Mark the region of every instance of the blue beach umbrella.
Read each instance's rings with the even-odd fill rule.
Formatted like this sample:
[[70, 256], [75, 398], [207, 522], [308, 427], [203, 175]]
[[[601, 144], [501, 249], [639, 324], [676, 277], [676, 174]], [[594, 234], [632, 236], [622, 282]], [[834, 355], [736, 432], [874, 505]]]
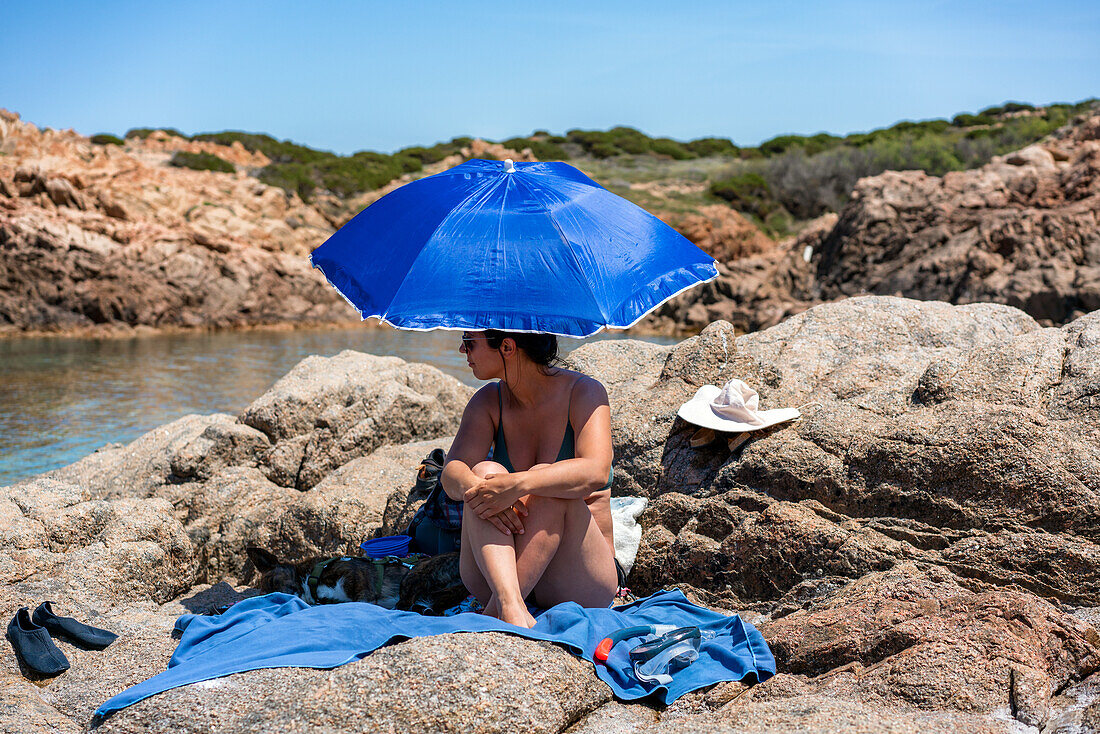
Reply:
[[555, 162], [518, 163], [474, 159], [444, 172], [411, 182], [370, 205], [311, 253], [310, 261], [365, 319], [373, 317], [400, 329], [507, 330], [585, 337], [607, 328], [627, 328], [672, 296], [717, 276], [716, 261], [670, 227], [636, 205], [607, 191], [571, 165]]

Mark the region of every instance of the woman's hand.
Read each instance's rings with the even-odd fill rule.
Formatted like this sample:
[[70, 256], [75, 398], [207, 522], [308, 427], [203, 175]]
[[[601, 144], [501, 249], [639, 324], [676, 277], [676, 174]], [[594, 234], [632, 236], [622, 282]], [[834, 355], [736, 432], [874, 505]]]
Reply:
[[[521, 497], [517, 475], [505, 473], [503, 474], [487, 474], [485, 478], [465, 492], [463, 499], [469, 509], [483, 519], [487, 519], [500, 514], [513, 507]], [[522, 510], [516, 509], [517, 514], [527, 515], [525, 507], [520, 503]]]
[[488, 521], [494, 525], [497, 529], [506, 534], [523, 534], [524, 528], [522, 517], [527, 516], [527, 510], [522, 498], [511, 507], [496, 515], [489, 517]]

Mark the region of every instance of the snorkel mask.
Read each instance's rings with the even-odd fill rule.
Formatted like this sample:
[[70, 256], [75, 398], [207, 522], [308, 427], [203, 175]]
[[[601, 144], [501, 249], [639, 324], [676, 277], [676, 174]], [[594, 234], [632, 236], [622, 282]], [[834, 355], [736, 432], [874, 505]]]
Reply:
[[714, 637], [714, 632], [702, 633], [697, 626], [678, 628], [664, 634], [651, 641], [640, 644], [629, 651], [629, 658], [632, 664], [636, 678], [641, 681], [663, 685], [667, 685], [672, 682], [671, 673], [688, 666], [698, 658], [702, 637]]

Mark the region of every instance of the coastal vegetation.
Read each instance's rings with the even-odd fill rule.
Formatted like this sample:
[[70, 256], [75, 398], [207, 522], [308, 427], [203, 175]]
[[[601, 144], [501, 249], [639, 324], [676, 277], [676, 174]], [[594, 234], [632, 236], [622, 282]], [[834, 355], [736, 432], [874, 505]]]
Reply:
[[201, 171], [213, 171], [227, 173], [232, 173], [236, 171], [235, 165], [214, 154], [202, 152], [195, 153], [182, 151], [177, 151], [169, 161], [169, 165]]
[[174, 128], [152, 128], [145, 127], [141, 128], [132, 128], [125, 133], [124, 137], [127, 139], [134, 138], [145, 139], [156, 132], [162, 132], [186, 139], [190, 139], [180, 131]]
[[93, 144], [104, 145], [112, 145], [123, 146], [125, 141], [112, 134], [101, 133], [92, 136], [90, 140]]
[[[788, 234], [805, 221], [828, 211], [840, 211], [857, 179], [890, 170], [922, 170], [931, 175], [979, 167], [995, 156], [1016, 150], [1040, 139], [1100, 102], [1093, 98], [1078, 103], [1035, 106], [1017, 101], [946, 119], [898, 122], [890, 127], [840, 136], [827, 133], [808, 135], [782, 134], [754, 146], [741, 146], [727, 138], [707, 137], [686, 141], [651, 136], [625, 125], [604, 131], [573, 129], [560, 136], [544, 130], [498, 142], [518, 152], [528, 148], [539, 160], [563, 160], [577, 165], [609, 188], [647, 208], [688, 211], [709, 203], [724, 202], [743, 213], [774, 237]], [[190, 140], [230, 144], [237, 142], [247, 149], [264, 153], [272, 163], [253, 172], [261, 181], [298, 193], [305, 202], [321, 191], [345, 198], [380, 188], [395, 179], [462, 152], [472, 140], [466, 136], [429, 146], [411, 146], [389, 154], [366, 150], [344, 156], [259, 133], [230, 131], [189, 136], [168, 127], [160, 130]], [[191, 167], [221, 165], [206, 159], [173, 159], [173, 164]], [[656, 197], [638, 183], [666, 184], [669, 190]], [[125, 137], [148, 137], [156, 128], [134, 128]]]

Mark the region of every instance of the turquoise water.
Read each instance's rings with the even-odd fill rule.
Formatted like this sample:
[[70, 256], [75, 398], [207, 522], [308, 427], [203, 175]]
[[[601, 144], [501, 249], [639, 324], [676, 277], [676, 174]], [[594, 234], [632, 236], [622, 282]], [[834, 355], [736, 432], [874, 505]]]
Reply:
[[[236, 415], [306, 356], [314, 354], [329, 356], [348, 349], [428, 363], [470, 385], [478, 384], [469, 371], [455, 332], [400, 332], [393, 329], [354, 328], [340, 329], [195, 333], [106, 339], [40, 338], [0, 340], [0, 486], [70, 463], [108, 443], [128, 443], [144, 432], [188, 414], [222, 412]], [[582, 344], [579, 340], [562, 339], [563, 353]], [[675, 338], [646, 338], [651, 341], [671, 345]]]

